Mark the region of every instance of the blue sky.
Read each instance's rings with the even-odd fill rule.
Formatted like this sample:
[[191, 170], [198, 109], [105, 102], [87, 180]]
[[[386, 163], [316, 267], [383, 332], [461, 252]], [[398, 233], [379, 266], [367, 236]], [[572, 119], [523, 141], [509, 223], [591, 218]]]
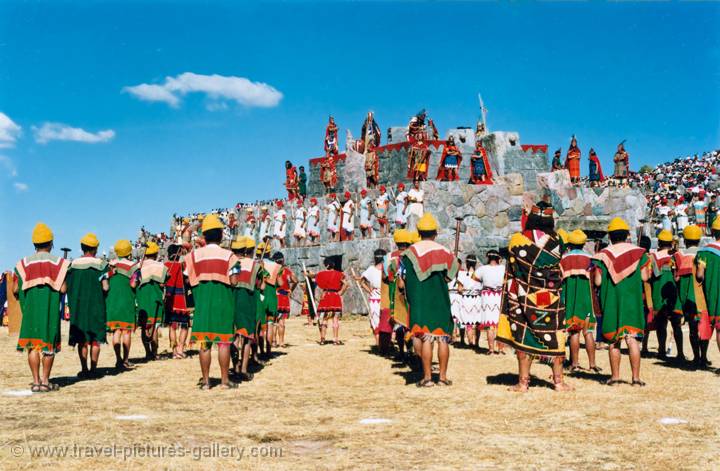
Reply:
[[358, 133], [366, 110], [374, 109], [381, 128], [406, 124], [409, 116], [424, 106], [443, 132], [451, 127], [475, 124], [478, 91], [485, 97], [490, 129], [519, 131], [522, 143], [545, 143], [566, 149], [570, 134], [577, 134], [584, 158], [592, 145], [609, 170], [616, 142], [626, 138], [633, 168], [720, 146], [720, 2], [583, 3], [307, 2], [260, 3], [240, 2], [4, 2], [0, 4], [0, 268], [7, 268], [32, 249], [29, 232], [39, 219], [49, 224], [56, 232], [56, 246], [77, 249], [80, 237], [89, 230], [98, 233], [103, 251], [118, 238], [134, 238], [140, 225], [164, 231], [173, 212], [198, 211], [282, 194], [283, 161], [303, 162], [322, 153], [322, 138], [328, 114], [333, 114], [341, 128]]

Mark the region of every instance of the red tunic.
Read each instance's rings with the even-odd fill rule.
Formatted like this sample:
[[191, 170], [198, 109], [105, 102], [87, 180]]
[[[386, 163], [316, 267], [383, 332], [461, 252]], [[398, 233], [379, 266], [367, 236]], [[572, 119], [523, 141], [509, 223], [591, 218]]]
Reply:
[[317, 308], [319, 312], [342, 312], [342, 299], [339, 292], [343, 285], [343, 281], [345, 276], [343, 272], [335, 270], [325, 270], [317, 273], [316, 278], [317, 285], [323, 292]]
[[283, 267], [277, 279], [276, 290], [278, 302], [277, 312], [280, 314], [286, 314], [285, 318], [290, 312], [290, 283], [293, 272], [287, 267]]

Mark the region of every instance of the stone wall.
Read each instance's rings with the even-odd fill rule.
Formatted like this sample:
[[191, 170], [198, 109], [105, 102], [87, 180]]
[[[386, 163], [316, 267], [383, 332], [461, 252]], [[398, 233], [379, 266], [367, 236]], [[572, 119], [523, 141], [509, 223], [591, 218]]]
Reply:
[[[528, 190], [535, 190], [537, 186], [536, 173], [549, 171], [547, 155], [546, 151], [532, 150], [523, 150], [518, 133], [497, 131], [483, 137], [483, 144], [487, 151], [492, 172], [495, 177], [502, 177], [508, 174], [521, 174]], [[393, 186], [400, 182], [410, 183], [407, 172], [409, 143], [404, 140], [396, 142], [404, 133], [404, 128], [390, 128], [392, 140], [389, 144], [378, 148], [380, 185]], [[453, 136], [463, 155], [463, 159], [459, 172], [460, 182], [468, 182], [470, 175], [470, 159], [475, 147], [475, 136], [473, 130], [466, 128], [456, 128], [448, 131], [445, 138]], [[341, 155], [337, 163], [338, 182], [336, 190], [340, 193], [346, 190], [356, 191], [359, 184], [356, 178], [348, 177], [357, 174], [357, 170], [348, 171], [346, 167], [350, 158], [350, 163], [357, 162], [359, 154], [350, 150]], [[428, 180], [435, 180], [442, 155], [444, 140], [429, 142], [430, 156], [429, 161]], [[318, 159], [313, 159], [310, 164], [308, 191], [311, 196], [323, 195], [325, 191], [320, 179], [320, 168]]]

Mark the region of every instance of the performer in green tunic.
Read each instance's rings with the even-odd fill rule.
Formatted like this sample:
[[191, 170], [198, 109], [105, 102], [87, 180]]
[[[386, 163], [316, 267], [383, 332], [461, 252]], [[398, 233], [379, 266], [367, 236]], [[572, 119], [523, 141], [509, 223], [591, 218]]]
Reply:
[[561, 294], [561, 300], [565, 305], [565, 315], [566, 327], [570, 335], [570, 348], [571, 372], [580, 371], [579, 360], [580, 337], [582, 333], [589, 362], [589, 369], [597, 373], [602, 370], [595, 363], [595, 344], [594, 339], [597, 320], [593, 301], [594, 295], [591, 279], [592, 256], [583, 250], [587, 239], [586, 234], [580, 230], [575, 230], [568, 235], [567, 252], [563, 255], [560, 264], [563, 280]]
[[713, 328], [716, 332], [716, 341], [720, 350], [720, 217], [713, 221], [711, 228], [712, 235], [715, 240], [698, 251], [697, 258], [697, 271], [696, 275], [698, 280], [702, 285], [708, 312], [708, 326], [700, 331], [706, 330], [711, 335], [706, 338], [709, 340], [712, 333]]
[[257, 318], [257, 287], [260, 280], [258, 276], [261, 266], [253, 258], [255, 246], [255, 241], [251, 237], [239, 236], [231, 245], [233, 253], [240, 259], [231, 272], [231, 281], [234, 287], [235, 303], [235, 339], [234, 344], [238, 353], [241, 357], [241, 361], [235, 363], [234, 370], [242, 379], [248, 381], [252, 379], [253, 375], [247, 371], [252, 351], [252, 344], [255, 338]]
[[[678, 288], [678, 299], [685, 319], [689, 327], [689, 338], [693, 354], [692, 364], [696, 368], [704, 369], [708, 367], [707, 352], [710, 337], [708, 312], [702, 286], [698, 280], [696, 271], [698, 267], [696, 256], [698, 252], [698, 247], [703, 234], [703, 229], [696, 225], [691, 225], [684, 228], [683, 233], [685, 249], [680, 250], [674, 254], [675, 268], [675, 277]], [[702, 337], [700, 333], [701, 322], [703, 323], [704, 331]]]
[[410, 333], [422, 340], [421, 353], [423, 372], [423, 378], [417, 385], [421, 387], [433, 386], [431, 371], [434, 343], [438, 342], [439, 378], [438, 384], [450, 386], [452, 382], [446, 377], [449, 358], [449, 346], [453, 330], [453, 322], [448, 287], [448, 281], [454, 278], [459, 268], [457, 260], [451, 252], [434, 240], [437, 235], [438, 225], [431, 213], [427, 212], [416, 222], [421, 240], [415, 243], [402, 254], [402, 262], [405, 270], [404, 283], [411, 315], [410, 322]]
[[497, 340], [515, 348], [518, 362], [518, 383], [509, 390], [515, 392], [525, 392], [529, 389], [531, 365], [535, 357], [551, 357], [555, 391], [566, 391], [574, 389], [563, 380], [563, 361], [565, 353], [565, 315], [564, 306], [560, 300], [562, 279], [560, 265], [560, 239], [556, 234], [554, 226], [554, 210], [547, 201], [541, 201], [532, 207], [523, 232], [514, 234], [510, 239], [508, 247], [510, 256], [503, 291], [503, 297], [498, 327]]
[[632, 385], [642, 386], [646, 385], [640, 378], [640, 346], [638, 339], [642, 338], [645, 327], [643, 296], [644, 288], [642, 283], [649, 279], [651, 267], [650, 260], [643, 249], [627, 242], [630, 231], [628, 224], [620, 218], [614, 218], [607, 227], [611, 245], [597, 253], [594, 258], [597, 267], [594, 277], [595, 284], [600, 287], [600, 303], [603, 311], [602, 324], [602, 334], [609, 344], [609, 354], [611, 369], [611, 378], [605, 383], [611, 385], [620, 384], [620, 362], [621, 358], [620, 343], [624, 339], [628, 347], [632, 373]]
[[673, 233], [668, 230], [663, 230], [658, 235], [658, 249], [650, 253], [650, 258], [652, 269], [650, 281], [652, 293], [652, 303], [653, 307], [652, 320], [658, 339], [658, 357], [662, 359], [666, 358], [667, 325], [670, 321], [677, 350], [676, 360], [684, 361], [683, 348], [682, 317], [682, 310], [679, 302], [676, 282], [674, 277], [673, 240]]
[[231, 251], [221, 248], [218, 244], [222, 241], [224, 225], [216, 215], [210, 214], [203, 219], [202, 230], [207, 245], [192, 251], [185, 260], [189, 283], [192, 287], [195, 306], [191, 342], [198, 342], [200, 347], [199, 357], [202, 375], [199, 388], [206, 390], [210, 388], [209, 373], [212, 357], [211, 348], [213, 344], [218, 344], [218, 361], [221, 373], [221, 386], [226, 389], [236, 388], [237, 384], [229, 380], [230, 346], [235, 335], [234, 322], [235, 300], [229, 273], [239, 262], [237, 258]]
[[136, 311], [135, 284], [134, 275], [138, 268], [130, 258], [133, 248], [128, 240], [119, 240], [114, 247], [116, 254], [119, 258], [110, 262], [111, 269], [108, 282], [109, 290], [106, 298], [107, 326], [112, 333], [112, 343], [116, 357], [116, 369], [132, 368], [128, 360], [132, 335], [136, 325]]
[[[53, 246], [53, 234], [49, 227], [42, 223], [38, 223], [33, 230], [32, 240], [36, 253], [19, 261], [16, 266], [15, 273], [16, 282], [13, 287], [13, 293], [18, 297], [23, 315], [17, 346], [18, 351], [28, 350], [28, 362], [33, 378], [31, 392], [44, 392], [58, 390], [58, 385], [50, 382], [50, 376], [56, 352], [61, 350], [60, 321], [60, 295], [66, 291], [65, 279], [69, 265], [67, 261], [50, 253]], [[39, 371], [42, 362], [42, 377]]]
[[148, 360], [153, 360], [157, 357], [158, 345], [158, 330], [163, 321], [164, 307], [164, 296], [163, 287], [168, 275], [167, 267], [161, 262], [157, 261], [159, 246], [153, 241], [147, 243], [143, 259], [139, 265], [139, 277], [137, 291], [137, 297], [138, 315], [142, 331], [141, 336]]
[[[77, 346], [78, 353], [81, 365], [81, 370], [77, 375], [82, 378], [96, 376], [96, 369], [100, 351], [100, 344], [106, 343], [106, 317], [105, 294], [109, 287], [107, 279], [108, 263], [96, 257], [99, 242], [95, 234], [89, 233], [80, 240], [83, 256], [74, 260], [71, 264], [68, 273], [68, 303], [70, 311], [70, 346]], [[90, 356], [90, 367], [88, 370], [88, 352]]]

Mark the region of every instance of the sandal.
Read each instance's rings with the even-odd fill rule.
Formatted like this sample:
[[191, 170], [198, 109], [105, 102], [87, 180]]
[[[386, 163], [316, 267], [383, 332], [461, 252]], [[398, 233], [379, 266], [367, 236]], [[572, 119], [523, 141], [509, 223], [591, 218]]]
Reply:
[[570, 371], [570, 373], [575, 373], [579, 372], [583, 370], [584, 369], [577, 365], [573, 366], [571, 366]]
[[245, 372], [246, 373], [241, 372], [239, 376], [244, 381], [250, 381], [254, 378], [254, 374]]
[[613, 386], [618, 385], [623, 383], [623, 381], [619, 379], [607, 379], [603, 384], [607, 386]]
[[447, 379], [443, 380], [438, 380], [438, 385], [448, 386], [452, 386], [453, 382], [451, 380]]
[[416, 383], [418, 388], [419, 386], [420, 388], [425, 387], [431, 387], [435, 386], [435, 383], [430, 379], [424, 379]]
[[527, 392], [529, 388], [530, 378], [528, 377], [519, 377], [518, 379], [518, 383], [515, 385], [508, 388], [508, 391], [515, 392]]
[[553, 378], [554, 391], [559, 392], [567, 392], [572, 391], [575, 389], [570, 385], [569, 385], [563, 381], [562, 377], [560, 377], [558, 382], [558, 378]]
[[202, 381], [199, 385], [199, 389], [202, 390], [210, 390], [211, 388], [209, 383], [202, 383]]
[[594, 366], [589, 368], [589, 371], [591, 371], [595, 373], [601, 373], [603, 371], [602, 368], [601, 368], [597, 366]]
[[633, 379], [631, 384], [632, 386], [645, 387], [646, 385], [647, 384], [643, 381], [639, 379]]
[[238, 384], [234, 382], [230, 381], [227, 382], [229, 383], [222, 384], [221, 383], [220, 388], [226, 390], [232, 389], [236, 389], [238, 388]]
[[60, 386], [59, 385], [55, 383], [50, 382], [47, 384], [40, 384], [41, 388], [47, 388], [47, 391], [50, 392], [54, 392], [59, 390], [60, 388]]
[[44, 392], [46, 391], [41, 391], [41, 384], [31, 383], [31, 392], [36, 393]]

